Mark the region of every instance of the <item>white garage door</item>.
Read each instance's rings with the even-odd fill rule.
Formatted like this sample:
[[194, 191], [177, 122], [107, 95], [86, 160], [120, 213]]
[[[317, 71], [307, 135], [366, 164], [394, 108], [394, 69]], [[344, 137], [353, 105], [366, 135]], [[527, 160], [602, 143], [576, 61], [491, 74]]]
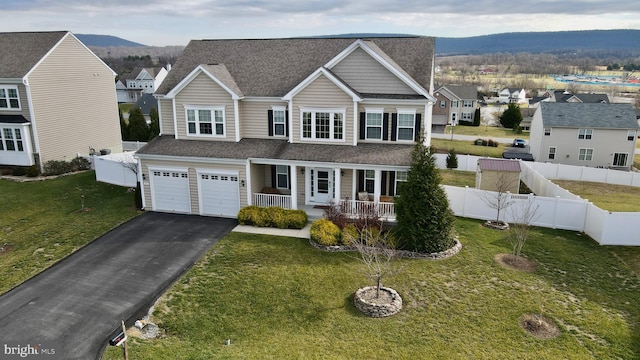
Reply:
[[198, 178], [201, 209], [201, 214], [206, 215], [210, 215], [230, 217], [236, 217], [240, 208], [239, 191], [239, 181], [237, 175], [218, 173], [199, 173]]
[[152, 192], [153, 200], [152, 198], [153, 209], [157, 211], [162, 211], [188, 213], [191, 211], [190, 204], [190, 198], [188, 173], [184, 171], [165, 169], [167, 170], [152, 170], [151, 173], [153, 191]]

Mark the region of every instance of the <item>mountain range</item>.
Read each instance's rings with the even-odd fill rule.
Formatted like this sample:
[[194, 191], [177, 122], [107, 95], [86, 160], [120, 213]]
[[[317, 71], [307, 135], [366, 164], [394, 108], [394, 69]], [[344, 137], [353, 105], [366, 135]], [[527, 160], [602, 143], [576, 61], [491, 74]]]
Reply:
[[[536, 53], [600, 52], [618, 52], [622, 51], [634, 54], [640, 54], [640, 30], [587, 30], [583, 31], [531, 32], [513, 32], [460, 38], [436, 37], [436, 54], [440, 56], [449, 55], [483, 54], [498, 53], [517, 53], [521, 52]], [[144, 47], [145, 45], [109, 35], [75, 34], [79, 39], [89, 47]], [[314, 37], [348, 37], [352, 38], [361, 37], [372, 37], [415, 36], [408, 34], [393, 34], [357, 33], [355, 34], [346, 34], [319, 36]]]

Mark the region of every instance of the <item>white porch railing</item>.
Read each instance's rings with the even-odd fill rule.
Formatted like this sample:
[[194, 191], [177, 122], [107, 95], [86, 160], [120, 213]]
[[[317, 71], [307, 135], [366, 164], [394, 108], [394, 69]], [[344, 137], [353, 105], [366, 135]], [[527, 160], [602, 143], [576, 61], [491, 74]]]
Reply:
[[395, 207], [394, 203], [386, 202], [382, 202], [376, 203], [371, 201], [349, 200], [340, 200], [340, 208], [343, 213], [353, 217], [366, 216], [373, 216], [377, 214], [378, 218], [389, 219], [395, 219]]
[[261, 193], [253, 193], [253, 205], [261, 207], [281, 207], [285, 209], [292, 209], [291, 199], [290, 195], [267, 194]]

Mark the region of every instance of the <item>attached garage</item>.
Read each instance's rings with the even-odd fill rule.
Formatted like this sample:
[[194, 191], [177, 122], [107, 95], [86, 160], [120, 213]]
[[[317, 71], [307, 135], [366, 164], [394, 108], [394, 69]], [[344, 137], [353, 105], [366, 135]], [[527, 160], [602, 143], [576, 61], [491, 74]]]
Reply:
[[236, 217], [240, 207], [240, 201], [239, 180], [237, 172], [211, 171], [197, 170], [198, 182], [198, 190], [201, 215], [208, 215], [230, 217]]
[[152, 204], [153, 211], [162, 211], [182, 213], [191, 213], [189, 182], [189, 178], [187, 170], [165, 169], [150, 169]]

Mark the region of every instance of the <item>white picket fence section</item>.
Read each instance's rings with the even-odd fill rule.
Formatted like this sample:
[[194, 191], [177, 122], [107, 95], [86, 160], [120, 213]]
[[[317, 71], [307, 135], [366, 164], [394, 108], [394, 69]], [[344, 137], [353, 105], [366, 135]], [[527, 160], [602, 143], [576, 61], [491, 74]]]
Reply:
[[[522, 180], [536, 195], [511, 195], [512, 207], [524, 206], [529, 201], [539, 207], [538, 216], [531, 225], [584, 232], [602, 245], [615, 245], [640, 246], [640, 212], [611, 212], [604, 210], [551, 182], [548, 178], [584, 181], [601, 182], [610, 184], [640, 186], [640, 174], [615, 170], [521, 161]], [[497, 194], [468, 187], [463, 188], [444, 185], [452, 211], [458, 216], [487, 220], [496, 219], [496, 210], [487, 203], [486, 198]], [[476, 171], [477, 156], [458, 156], [459, 171]], [[446, 154], [436, 154], [436, 163], [439, 168], [446, 168]], [[501, 221], [515, 221], [510, 217], [512, 212], [507, 209], [501, 211]]]

